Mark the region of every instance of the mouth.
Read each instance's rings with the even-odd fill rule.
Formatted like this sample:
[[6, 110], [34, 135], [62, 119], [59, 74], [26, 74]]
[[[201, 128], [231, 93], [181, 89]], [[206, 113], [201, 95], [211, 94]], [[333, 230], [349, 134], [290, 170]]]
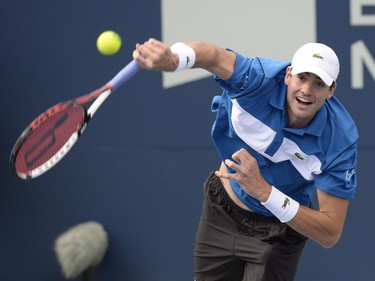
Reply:
[[306, 105], [306, 106], [311, 104], [313, 103], [312, 101], [308, 99], [303, 97], [297, 96], [296, 99], [299, 104]]

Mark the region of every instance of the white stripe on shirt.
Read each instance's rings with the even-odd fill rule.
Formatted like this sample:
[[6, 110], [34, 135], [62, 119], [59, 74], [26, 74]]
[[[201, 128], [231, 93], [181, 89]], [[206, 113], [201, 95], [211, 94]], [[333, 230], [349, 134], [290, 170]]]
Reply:
[[308, 155], [304, 153], [294, 141], [284, 137], [282, 143], [272, 157], [264, 152], [268, 149], [276, 135], [276, 132], [243, 109], [238, 103], [236, 99], [232, 99], [232, 110], [231, 119], [233, 127], [237, 135], [248, 145], [263, 156], [275, 163], [289, 160], [291, 163], [306, 180], [313, 180], [317, 174], [322, 172], [320, 168], [322, 164], [318, 158], [314, 155]]

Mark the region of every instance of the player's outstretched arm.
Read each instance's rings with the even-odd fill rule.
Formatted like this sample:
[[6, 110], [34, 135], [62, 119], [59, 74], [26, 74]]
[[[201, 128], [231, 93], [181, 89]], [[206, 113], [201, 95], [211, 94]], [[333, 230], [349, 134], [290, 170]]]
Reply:
[[[184, 43], [193, 50], [195, 56], [194, 64], [190, 67], [195, 68], [201, 68], [206, 70], [213, 74], [218, 76], [223, 79], [228, 79], [232, 75], [236, 59], [236, 55], [232, 52], [218, 46], [200, 41], [193, 42]], [[170, 71], [168, 72], [175, 71], [179, 65], [179, 55], [171, 50], [167, 44], [152, 38], [141, 44], [136, 44], [136, 47], [133, 53], [134, 58], [143, 68], [151, 70]]]

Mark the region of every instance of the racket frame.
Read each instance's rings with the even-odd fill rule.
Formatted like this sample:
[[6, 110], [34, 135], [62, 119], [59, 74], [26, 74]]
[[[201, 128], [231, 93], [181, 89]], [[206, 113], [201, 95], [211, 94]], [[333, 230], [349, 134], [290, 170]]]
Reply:
[[[71, 149], [76, 143], [86, 128], [88, 123], [99, 108], [114, 90], [118, 88], [140, 70], [140, 66], [133, 60], [121, 70], [115, 76], [115, 77], [102, 87], [87, 94], [68, 101], [59, 103], [48, 109], [36, 118], [23, 132], [17, 140], [11, 151], [9, 163], [12, 171], [20, 178], [26, 180], [33, 179], [43, 174], [55, 166]], [[84, 118], [82, 126], [77, 126], [77, 129], [61, 147], [55, 154], [39, 166], [25, 173], [16, 170], [16, 161], [20, 147], [23, 145], [32, 131], [42, 124], [51, 116], [57, 112], [65, 109], [71, 106], [81, 106], [84, 111]], [[88, 109], [83, 105], [92, 101], [94, 101]]]

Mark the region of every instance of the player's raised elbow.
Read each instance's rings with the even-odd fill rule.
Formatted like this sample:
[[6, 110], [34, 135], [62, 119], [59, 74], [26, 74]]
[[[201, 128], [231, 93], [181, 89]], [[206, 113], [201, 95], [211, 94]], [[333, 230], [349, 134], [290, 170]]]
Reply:
[[341, 235], [341, 231], [336, 231], [336, 232], [325, 235], [319, 242], [319, 244], [323, 247], [327, 249], [329, 249], [336, 245], [340, 239]]

